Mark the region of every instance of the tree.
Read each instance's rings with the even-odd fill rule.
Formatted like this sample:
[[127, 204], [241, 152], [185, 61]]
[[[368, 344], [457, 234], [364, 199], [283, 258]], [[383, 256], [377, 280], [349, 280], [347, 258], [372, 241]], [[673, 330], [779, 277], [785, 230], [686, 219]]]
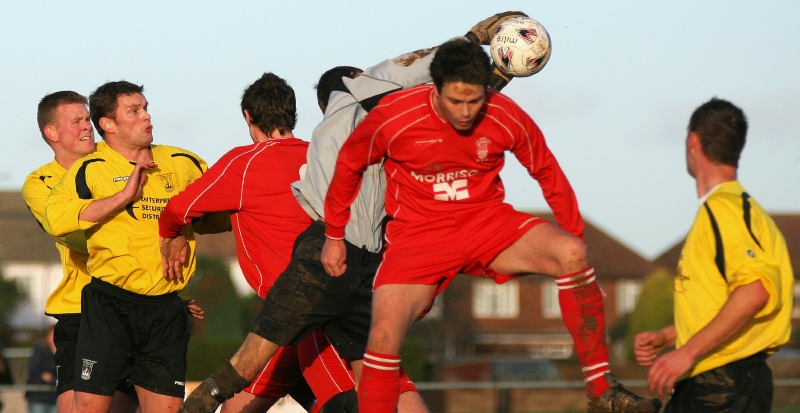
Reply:
[[230, 279], [229, 271], [225, 262], [219, 259], [202, 256], [198, 256], [195, 274], [187, 286], [185, 297], [195, 299], [198, 305], [206, 311], [205, 320], [192, 320], [193, 324], [192, 332], [194, 336], [213, 337], [230, 337], [238, 339], [244, 338], [246, 330], [242, 323], [241, 308], [241, 302]]
[[6, 280], [3, 275], [0, 269], [0, 347], [7, 345], [10, 341], [13, 332], [9, 322], [11, 316], [17, 308], [20, 303], [26, 298], [25, 295], [15, 280]]
[[674, 276], [673, 272], [663, 267], [659, 267], [645, 277], [642, 292], [630, 317], [629, 327], [626, 336], [626, 356], [629, 360], [633, 360], [633, 340], [636, 334], [640, 332], [659, 329], [674, 323], [674, 314], [673, 305], [674, 301], [673, 290], [673, 284]]
[[244, 339], [249, 327], [242, 320], [243, 305], [235, 290], [226, 263], [219, 259], [202, 256], [198, 256], [196, 270], [183, 295], [186, 298], [193, 298], [205, 312], [204, 320], [191, 319], [191, 338], [188, 351], [187, 380], [201, 380], [211, 374], [223, 360], [231, 357]]

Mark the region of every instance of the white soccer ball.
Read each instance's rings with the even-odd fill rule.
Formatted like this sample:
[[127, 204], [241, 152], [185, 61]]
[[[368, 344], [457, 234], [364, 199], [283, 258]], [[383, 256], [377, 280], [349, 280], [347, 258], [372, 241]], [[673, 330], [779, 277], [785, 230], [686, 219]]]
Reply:
[[490, 41], [490, 52], [495, 65], [503, 72], [518, 77], [526, 77], [537, 73], [546, 65], [551, 54], [552, 48], [549, 35], [545, 28], [536, 20], [526, 17], [516, 17], [507, 20], [497, 29]]

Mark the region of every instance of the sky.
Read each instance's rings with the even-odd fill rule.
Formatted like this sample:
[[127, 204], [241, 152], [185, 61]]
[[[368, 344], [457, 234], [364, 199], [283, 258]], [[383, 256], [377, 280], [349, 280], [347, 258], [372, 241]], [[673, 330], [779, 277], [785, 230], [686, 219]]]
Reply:
[[[174, 1], [99, 2], [82, 0], [25, 2], [0, 1], [0, 120], [5, 150], [0, 151], [0, 190], [19, 190], [28, 172], [53, 159], [36, 126], [36, 106], [43, 95], [68, 88], [87, 95], [104, 82], [124, 79], [145, 86], [156, 142], [190, 149], [212, 164], [230, 148], [251, 143], [239, 107], [242, 90], [267, 71], [285, 78], [297, 93], [299, 120], [294, 135], [307, 141], [322, 116], [316, 104], [314, 85], [322, 72], [336, 65], [368, 67], [380, 61], [466, 33], [472, 25], [495, 12], [522, 10], [548, 28], [553, 45], [553, 56], [539, 75], [514, 80], [503, 90], [534, 118], [576, 191], [584, 218], [644, 257], [655, 258], [683, 239], [698, 208], [694, 181], [686, 174], [684, 148], [688, 119], [694, 109], [712, 97], [726, 98], [744, 109], [751, 124], [738, 177], [748, 191], [771, 213], [800, 213], [800, 52], [800, 3], [792, 0], [755, 2], [739, 0], [645, 2], [633, 0], [603, 1], [548, 0], [536, 1], [411, 0], [370, 2]], [[539, 188], [511, 155], [503, 177], [509, 202], [519, 209], [538, 211], [547, 209]]]

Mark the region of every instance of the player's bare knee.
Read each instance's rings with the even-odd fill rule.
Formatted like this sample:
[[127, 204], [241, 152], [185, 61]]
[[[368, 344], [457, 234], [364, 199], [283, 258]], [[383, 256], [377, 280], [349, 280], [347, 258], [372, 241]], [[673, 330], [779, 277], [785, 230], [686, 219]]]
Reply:
[[368, 342], [368, 347], [374, 351], [383, 352], [387, 352], [386, 348], [391, 344], [390, 335], [388, 330], [383, 324], [374, 322], [370, 329], [369, 337]]
[[588, 266], [586, 246], [583, 240], [577, 237], [569, 236], [570, 237], [565, 237], [557, 254], [558, 265], [559, 265], [561, 269], [558, 275], [580, 271]]

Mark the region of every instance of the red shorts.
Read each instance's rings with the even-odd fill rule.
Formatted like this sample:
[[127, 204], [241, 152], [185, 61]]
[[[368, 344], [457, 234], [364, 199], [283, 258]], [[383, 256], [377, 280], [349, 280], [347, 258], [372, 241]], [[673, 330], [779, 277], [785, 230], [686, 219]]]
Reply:
[[243, 390], [260, 397], [277, 399], [286, 396], [292, 388], [304, 378], [314, 393], [320, 407], [337, 394], [354, 388], [355, 379], [353, 373], [348, 362], [340, 358], [321, 330], [316, 330], [304, 339], [296, 346], [284, 346], [280, 348], [264, 369], [251, 384]]
[[488, 265], [504, 250], [510, 246], [534, 226], [545, 221], [535, 216], [516, 211], [509, 204], [499, 203], [488, 209], [464, 211], [417, 222], [406, 222], [392, 221], [388, 224], [386, 232], [387, 249], [374, 281], [373, 290], [384, 284], [411, 284], [438, 285], [437, 294], [444, 290], [458, 273], [491, 278], [500, 284], [517, 277], [495, 273]]
[[400, 394], [409, 391], [418, 392], [418, 388], [415, 385], [411, 379], [407, 374], [404, 369], [400, 368]]

